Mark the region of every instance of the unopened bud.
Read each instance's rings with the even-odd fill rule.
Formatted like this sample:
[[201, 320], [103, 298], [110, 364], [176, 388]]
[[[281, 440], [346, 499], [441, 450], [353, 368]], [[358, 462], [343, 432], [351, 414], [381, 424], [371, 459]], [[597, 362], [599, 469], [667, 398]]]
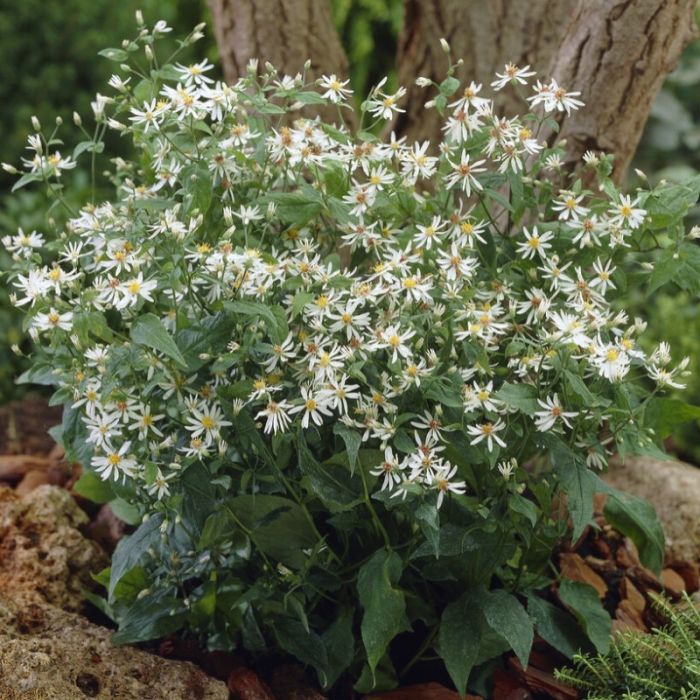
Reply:
[[440, 40], [440, 44], [443, 51], [447, 54], [449, 54], [451, 50], [449, 44], [445, 38], [441, 38]]
[[635, 173], [641, 180], [646, 181], [647, 177], [645, 173], [641, 170], [635, 167], [634, 171]]
[[8, 163], [3, 162], [2, 165], [2, 169], [6, 172], [14, 175], [19, 173], [18, 169], [14, 166]]
[[61, 126], [63, 124], [63, 120], [62, 117], [58, 116], [55, 118], [55, 122], [57, 126]]
[[152, 62], [154, 57], [153, 52], [150, 46], [146, 45], [144, 50], [146, 58], [149, 62]]
[[304, 64], [304, 70], [307, 71], [310, 69], [311, 65], [311, 60], [309, 59], [308, 58]]
[[433, 81], [426, 77], [418, 77], [415, 82], [416, 85], [420, 87], [427, 87], [431, 85]]
[[82, 125], [82, 120], [79, 114], [75, 111], [74, 111], [72, 116], [74, 124], [79, 127]]
[[136, 22], [138, 26], [142, 26], [144, 24], [144, 20], [142, 11], [138, 8], [135, 12], [135, 16]]
[[129, 46], [130, 42], [128, 41], [130, 40], [124, 39], [121, 44], [122, 48], [126, 50]]
[[31, 118], [31, 122], [32, 126], [35, 131], [41, 131], [41, 125], [39, 120], [34, 114]]

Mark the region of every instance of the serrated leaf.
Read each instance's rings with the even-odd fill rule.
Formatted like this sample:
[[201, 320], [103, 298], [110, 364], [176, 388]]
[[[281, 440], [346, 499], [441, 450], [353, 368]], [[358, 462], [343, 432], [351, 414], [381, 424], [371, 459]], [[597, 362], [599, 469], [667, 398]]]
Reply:
[[573, 613], [581, 626], [595, 647], [597, 651], [603, 654], [609, 650], [611, 628], [612, 622], [610, 616], [604, 608], [594, 588], [588, 584], [567, 579], [563, 579], [560, 583], [559, 590], [559, 596], [562, 601]]
[[534, 621], [536, 631], [541, 637], [559, 651], [570, 659], [576, 654], [587, 648], [589, 642], [573, 617], [567, 612], [557, 607], [537, 596], [532, 595], [528, 597], [528, 613]]
[[402, 572], [402, 560], [395, 552], [389, 552], [383, 549], [376, 552], [361, 568], [359, 572], [357, 585], [359, 597], [363, 608], [363, 614], [361, 626], [361, 635], [370, 669], [374, 672], [380, 660], [388, 648], [390, 643], [398, 633], [406, 629], [405, 610], [406, 605], [403, 592], [396, 587]]
[[461, 695], [465, 694], [469, 676], [478, 657], [480, 648], [482, 619], [480, 610], [474, 603], [473, 596], [467, 593], [456, 601], [446, 606], [441, 618], [437, 649], [454, 684]]
[[158, 317], [149, 313], [138, 317], [132, 326], [130, 334], [132, 341], [138, 345], [161, 352], [172, 359], [183, 367], [187, 368], [187, 363], [184, 357], [178, 348], [173, 338], [169, 333]]
[[611, 526], [631, 539], [637, 547], [642, 563], [657, 574], [661, 571], [664, 559], [665, 545], [664, 533], [653, 506], [644, 499], [615, 489], [606, 500], [604, 508], [604, 514], [607, 521]]

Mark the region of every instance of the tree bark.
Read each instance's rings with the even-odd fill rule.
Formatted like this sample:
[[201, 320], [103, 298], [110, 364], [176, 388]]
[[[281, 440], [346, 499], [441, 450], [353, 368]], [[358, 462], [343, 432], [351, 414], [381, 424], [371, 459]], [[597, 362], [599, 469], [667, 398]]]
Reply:
[[[622, 180], [636, 149], [651, 109], [652, 104], [668, 73], [674, 69], [683, 49], [696, 33], [694, 18], [696, 0], [580, 0], [569, 24], [550, 63], [549, 74], [569, 90], [580, 90], [586, 107], [562, 118], [559, 138], [566, 138], [567, 161], [578, 162], [585, 151], [590, 150], [612, 153], [615, 157], [613, 179], [618, 182]], [[558, 137], [550, 133], [550, 141]]]
[[512, 116], [525, 110], [528, 106], [522, 94], [510, 89], [494, 94], [488, 85], [509, 61], [521, 66], [530, 65], [537, 71], [545, 70], [558, 49], [570, 16], [578, 4], [578, 0], [412, 0], [404, 0], [404, 24], [399, 40], [397, 57], [399, 83], [407, 87], [406, 111], [396, 123], [396, 129], [411, 139], [440, 140], [441, 119], [435, 110], [426, 111], [423, 106], [427, 99], [426, 90], [415, 85], [415, 78], [422, 75], [438, 82], [445, 78], [448, 62], [438, 40], [444, 37], [451, 46], [453, 60], [462, 59], [463, 63], [455, 75], [462, 81], [484, 84], [483, 94], [495, 97], [497, 108]]
[[[405, 0], [404, 26], [398, 44], [398, 77], [408, 91], [405, 108], [392, 127], [410, 140], [441, 140], [441, 120], [436, 111], [422, 108], [429, 95], [415, 84], [415, 78], [423, 75], [439, 82], [444, 78], [448, 62], [438, 40], [443, 37], [451, 44], [453, 57], [464, 59], [456, 77], [485, 84], [484, 94], [492, 94], [488, 85], [507, 62], [531, 66], [544, 79], [554, 78], [569, 91], [580, 91], [587, 107], [561, 119], [561, 138], [567, 138], [567, 160], [574, 163], [588, 149], [615, 154], [614, 179], [620, 183], [640, 138], [653, 101], [667, 73], [674, 67], [683, 48], [694, 35], [693, 13], [697, 0], [467, 0]], [[251, 57], [270, 62], [282, 72], [295, 75], [310, 58], [314, 77], [328, 72], [346, 77], [348, 62], [332, 22], [328, 0], [208, 0], [227, 81], [234, 81], [243, 74]], [[496, 95], [496, 107], [509, 116], [526, 110], [525, 97], [509, 87]], [[545, 136], [551, 141], [557, 136], [550, 133]], [[335, 112], [323, 116], [333, 119]]]
[[245, 74], [248, 60], [256, 58], [262, 63], [269, 61], [282, 73], [293, 75], [301, 71], [307, 59], [311, 61], [311, 69], [315, 75], [335, 73], [339, 76], [347, 76], [348, 62], [333, 24], [329, 4], [324, 0], [208, 0], [226, 80], [231, 83]]

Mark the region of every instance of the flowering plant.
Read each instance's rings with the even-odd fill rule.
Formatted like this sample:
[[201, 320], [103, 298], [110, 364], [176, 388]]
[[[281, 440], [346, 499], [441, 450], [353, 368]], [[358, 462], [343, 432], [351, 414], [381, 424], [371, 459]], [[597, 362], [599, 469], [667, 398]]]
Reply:
[[[452, 63], [442, 84], [418, 79], [438, 93], [427, 105], [447, 114], [440, 148], [375, 133], [401, 109], [400, 96], [375, 87], [360, 108], [358, 129], [350, 129], [350, 88], [335, 76], [284, 76], [255, 64], [234, 86], [209, 79], [210, 64], [159, 63], [156, 40], [169, 29], [162, 22], [103, 55], [121, 65], [110, 98], [98, 95], [93, 106], [97, 126], [68, 158], [55, 150], [55, 134], [34, 133], [20, 186], [41, 180], [60, 201], [65, 173], [82, 154], [99, 154], [107, 128], [132, 137], [138, 157], [114, 163], [114, 201], [85, 205], [53, 240], [22, 232], [2, 240], [16, 261], [14, 303], [27, 309], [27, 326], [39, 349], [25, 380], [57, 386], [53, 401], [67, 405], [58, 436], [86, 470], [76, 490], [112, 505], [139, 528], [117, 546], [111, 569], [98, 576], [109, 596], [96, 602], [121, 625], [115, 641], [151, 639], [187, 626], [214, 648], [282, 649], [315, 668], [325, 688], [349, 672], [360, 689], [387, 686], [435, 649], [461, 692], [473, 667], [511, 648], [526, 664], [534, 630], [561, 646], [564, 613], [530, 595], [549, 584], [548, 560], [558, 541], [579, 535], [591, 520], [594, 490], [608, 490], [608, 515], [636, 540], [648, 565], [659, 566], [664, 540], [645, 503], [611, 491], [596, 477], [610, 453], [653, 452], [657, 392], [678, 382], [685, 365], [673, 366], [666, 344], [647, 355], [636, 344], [644, 325], [608, 301], [627, 282], [624, 270], [645, 261], [645, 246], [660, 228], [677, 227], [698, 185], [620, 194], [609, 179], [611, 157], [587, 154], [585, 175], [599, 184], [594, 192], [563, 168], [563, 146], [538, 140], [539, 130], [557, 127], [550, 114], [580, 108], [583, 102], [552, 81], [535, 83], [527, 116], [499, 117], [481, 85], [459, 86]], [[525, 88], [534, 72], [508, 64], [492, 90]], [[337, 108], [336, 123], [298, 115], [317, 106]], [[678, 246], [693, 246], [678, 229]]]

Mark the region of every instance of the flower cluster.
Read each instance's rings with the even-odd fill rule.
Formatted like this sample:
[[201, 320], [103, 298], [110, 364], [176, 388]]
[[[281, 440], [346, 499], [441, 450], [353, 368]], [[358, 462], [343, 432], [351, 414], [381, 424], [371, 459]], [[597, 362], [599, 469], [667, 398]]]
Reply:
[[[625, 311], [613, 312], [605, 297], [615, 287], [613, 257], [645, 222], [640, 200], [621, 195], [602, 201], [580, 187], [560, 191], [518, 225], [507, 208], [487, 196], [502, 184], [536, 173], [549, 153], [531, 130], [543, 117], [503, 117], [473, 81], [451, 104], [438, 155], [432, 155], [429, 142], [411, 144], [393, 136], [388, 143], [313, 119], [298, 118], [288, 125], [260, 119], [258, 113], [282, 114], [281, 102], [327, 102], [347, 108], [351, 92], [334, 74], [320, 80], [320, 95], [301, 77], [269, 75], [261, 84], [251, 75], [230, 86], [207, 77], [211, 64], [174, 65], [175, 85], [164, 83], [154, 97], [139, 103], [120, 77], [110, 80], [122, 93], [105, 100], [128, 114], [126, 124], [95, 110], [111, 128], [132, 133], [150, 162], [140, 183], [123, 167], [118, 201], [87, 207], [71, 220], [57, 257], [50, 265], [33, 263], [44, 237], [23, 232], [2, 242], [26, 267], [14, 280], [16, 305], [30, 307], [32, 335], [54, 346], [72, 339], [71, 361], [58, 368], [62, 386], [71, 390], [95, 449], [92, 466], [104, 478], [147, 480], [148, 492], [167, 497], [171, 478], [190, 460], [205, 460], [213, 454], [235, 460], [235, 436], [225, 415], [246, 410], [272, 435], [340, 422], [386, 452], [374, 475], [384, 476], [380, 487], [404, 498], [412, 486], [437, 491], [439, 507], [446, 492], [465, 493], [466, 483], [443, 453], [451, 433], [464, 433], [485, 455], [513, 452], [515, 424], [564, 433], [590, 447], [613, 418], [600, 405], [567, 410], [561, 369], [619, 384], [635, 366], [661, 385], [678, 386], [666, 347], [647, 358], [635, 343], [640, 324], [629, 325]], [[73, 332], [75, 313], [106, 315], [127, 330], [144, 311], [153, 309], [176, 339], [230, 305], [228, 349], [182, 369], [155, 348], [141, 348], [147, 370], [136, 367], [128, 382], [115, 387], [110, 370], [121, 341], [78, 338]], [[553, 82], [536, 84], [530, 104], [547, 112], [576, 109], [583, 104]], [[522, 386], [538, 388], [537, 411], [528, 413], [497, 396], [503, 369]], [[57, 154], [44, 159], [41, 135], [28, 138], [34, 157], [25, 161], [28, 171], [56, 177], [75, 163]], [[392, 118], [405, 91], [386, 95], [379, 85], [362, 108], [379, 121]], [[499, 90], [514, 81], [525, 86], [534, 72], [509, 65], [493, 84]], [[208, 194], [207, 209], [187, 192], [193, 183]], [[418, 395], [424, 410], [414, 412], [405, 399]], [[236, 310], [251, 315], [236, 328]], [[146, 478], [145, 462], [158, 465]], [[428, 181], [436, 195], [423, 193]]]

